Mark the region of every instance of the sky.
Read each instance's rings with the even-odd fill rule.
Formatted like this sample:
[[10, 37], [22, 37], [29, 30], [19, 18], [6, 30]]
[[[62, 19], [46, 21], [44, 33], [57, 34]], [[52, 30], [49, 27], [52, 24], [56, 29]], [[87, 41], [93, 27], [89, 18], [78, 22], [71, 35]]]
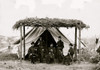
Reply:
[[[20, 32], [16, 30], [13, 30], [12, 27], [18, 20], [32, 17], [36, 17], [36, 16], [40, 18], [42, 17], [43, 18], [47, 17], [52, 18], [56, 18], [73, 19], [77, 19], [82, 21], [86, 24], [90, 26], [91, 27], [87, 29], [83, 29], [82, 32], [82, 37], [88, 37], [86, 38], [94, 36], [98, 37], [100, 34], [100, 30], [99, 32], [100, 28], [99, 26], [100, 20], [99, 22], [100, 18], [100, 0], [0, 0], [0, 35], [9, 36], [20, 36], [19, 34]], [[74, 28], [65, 30], [67, 28], [62, 28], [61, 31], [66, 34], [64, 35], [70, 36], [74, 36]]]

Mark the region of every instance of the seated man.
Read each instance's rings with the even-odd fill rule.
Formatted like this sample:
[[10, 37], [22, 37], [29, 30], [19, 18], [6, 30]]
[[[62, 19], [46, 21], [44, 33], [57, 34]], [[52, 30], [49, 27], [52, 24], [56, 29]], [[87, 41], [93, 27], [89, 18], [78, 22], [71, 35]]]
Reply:
[[100, 56], [100, 45], [96, 51], [98, 53], [99, 53]]
[[66, 64], [67, 62], [67, 65], [71, 65], [69, 64], [73, 61], [74, 49], [72, 48], [73, 44], [71, 42], [69, 45], [70, 47], [68, 51], [68, 53], [64, 58], [63, 63]]
[[48, 58], [47, 59], [47, 63], [51, 63], [54, 62], [55, 56], [55, 47], [54, 49], [53, 44], [51, 44], [49, 48]]
[[69, 51], [68, 53], [65, 57], [64, 55], [63, 64], [70, 65], [70, 64], [72, 61], [71, 57]]
[[29, 48], [28, 52], [30, 60], [31, 58], [31, 63], [35, 63], [36, 59], [38, 55], [37, 54], [37, 49], [34, 45], [34, 42], [32, 42], [31, 45], [33, 45]]
[[70, 47], [69, 51], [68, 51], [72, 59], [73, 59], [74, 51], [73, 46], [72, 48], [73, 44], [70, 43], [69, 45]]

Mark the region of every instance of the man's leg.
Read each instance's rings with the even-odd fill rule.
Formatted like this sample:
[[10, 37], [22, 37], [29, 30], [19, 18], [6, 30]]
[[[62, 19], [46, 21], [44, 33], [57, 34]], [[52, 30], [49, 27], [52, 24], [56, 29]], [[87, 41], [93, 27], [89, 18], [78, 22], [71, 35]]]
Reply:
[[30, 56], [31, 62], [32, 64], [33, 62], [33, 55]]

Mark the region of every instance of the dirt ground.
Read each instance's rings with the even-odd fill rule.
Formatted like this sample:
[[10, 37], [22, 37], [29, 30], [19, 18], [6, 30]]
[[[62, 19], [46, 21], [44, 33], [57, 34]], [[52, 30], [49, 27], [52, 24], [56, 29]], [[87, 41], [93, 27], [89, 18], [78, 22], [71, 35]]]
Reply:
[[79, 64], [80, 63], [75, 63], [71, 65], [67, 66], [68, 65], [57, 64], [53, 64], [39, 63], [33, 64], [28, 61], [22, 61], [22, 63], [18, 60], [11, 60], [7, 61], [0, 61], [0, 70], [93, 70], [93, 69], [95, 66], [95, 64], [93, 64], [86, 62], [82, 62]]

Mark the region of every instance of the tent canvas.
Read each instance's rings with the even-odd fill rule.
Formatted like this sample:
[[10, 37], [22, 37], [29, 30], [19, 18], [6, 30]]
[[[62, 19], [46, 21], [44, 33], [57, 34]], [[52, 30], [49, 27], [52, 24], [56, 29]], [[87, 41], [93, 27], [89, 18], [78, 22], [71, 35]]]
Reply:
[[[39, 38], [47, 29], [49, 33], [51, 34], [54, 40], [54, 42], [57, 42], [58, 41], [58, 36], [61, 36], [62, 37], [62, 40], [64, 42], [64, 49], [63, 50], [64, 55], [67, 55], [68, 49], [69, 49], [69, 43], [71, 42], [59, 30], [58, 28], [52, 27], [51, 28], [45, 28], [45, 27], [35, 27], [30, 31], [30, 33], [28, 33], [28, 35], [25, 37], [25, 45], [26, 47], [25, 47], [25, 56], [27, 54], [29, 47], [31, 46], [31, 43], [33, 41], [36, 42]], [[15, 49], [17, 48], [18, 50], [16, 51], [16, 53], [18, 52], [18, 57], [21, 50], [19, 49], [18, 48], [20, 48], [20, 43], [16, 45], [17, 47]], [[23, 48], [22, 48], [22, 57], [23, 57]], [[18, 47], [18, 48], [17, 48]], [[14, 50], [15, 51], [15, 50]]]

